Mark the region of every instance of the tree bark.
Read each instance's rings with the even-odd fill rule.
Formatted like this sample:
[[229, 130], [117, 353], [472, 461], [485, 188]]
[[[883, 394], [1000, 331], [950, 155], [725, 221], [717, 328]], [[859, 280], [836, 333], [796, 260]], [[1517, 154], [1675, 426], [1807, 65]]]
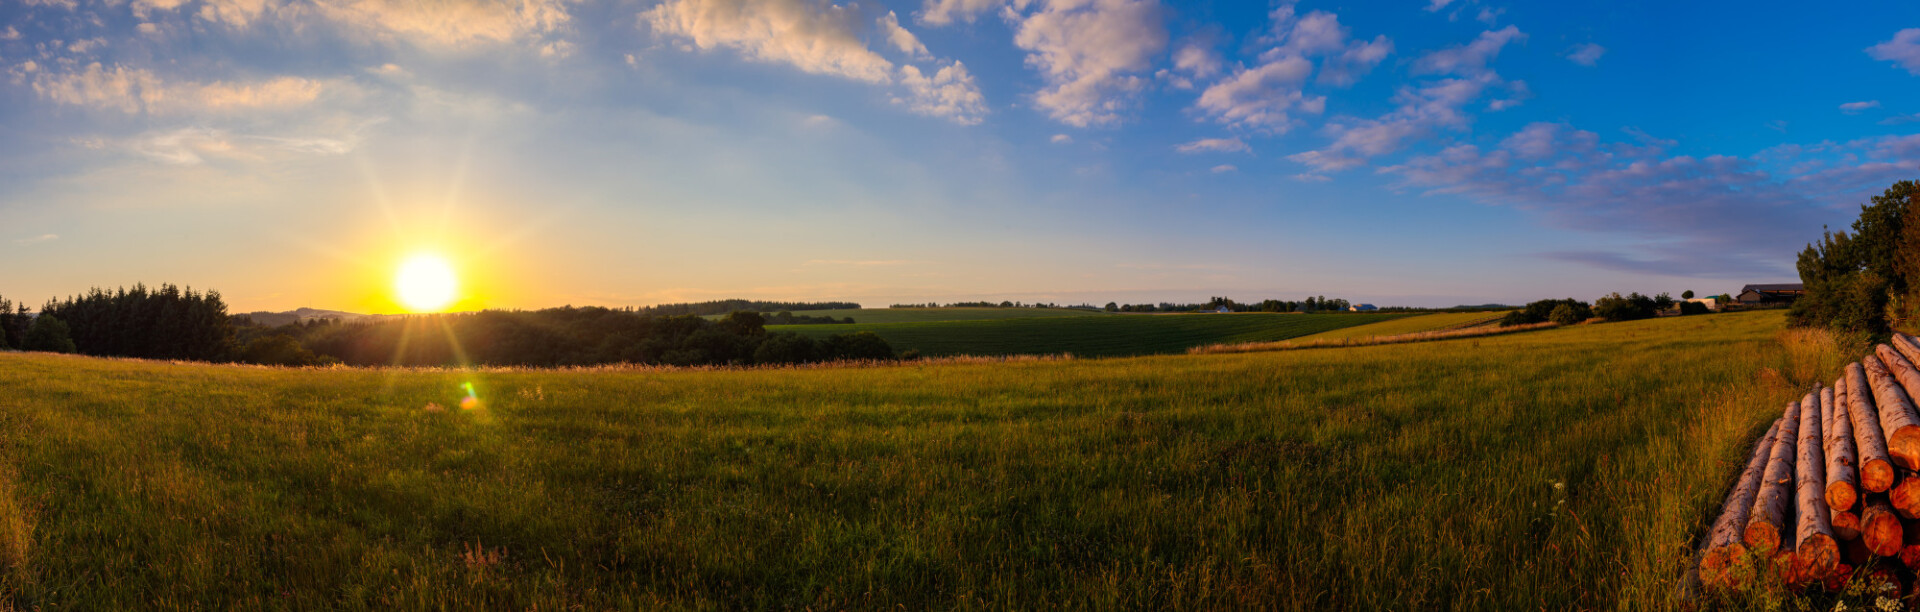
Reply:
[[1920, 340], [1912, 336], [1896, 332], [1893, 336], [1891, 345], [1912, 364], [1920, 365]]
[[1885, 499], [1869, 498], [1866, 503], [1862, 516], [1862, 539], [1871, 553], [1877, 556], [1896, 556], [1904, 544], [1903, 531], [1900, 520], [1889, 503]]
[[1800, 410], [1799, 402], [1792, 402], [1785, 409], [1775, 438], [1769, 460], [1743, 532], [1743, 540], [1749, 549], [1764, 556], [1772, 556], [1779, 548], [1784, 536], [1791, 539], [1788, 530], [1792, 525], [1786, 521], [1795, 498], [1794, 478]]
[[[1877, 409], [1888, 453], [1896, 464], [1911, 470], [1920, 470], [1920, 416], [1916, 416], [1909, 396], [1896, 379], [1892, 368], [1879, 356], [1868, 355], [1862, 361]], [[1913, 367], [1883, 344], [1876, 352], [1896, 359], [1910, 372]], [[1915, 379], [1916, 388], [1920, 390], [1920, 379]]]
[[1852, 427], [1846, 407], [1837, 402], [1835, 389], [1828, 388], [1821, 391], [1821, 405], [1828, 407], [1830, 429], [1823, 430], [1826, 442], [1826, 463], [1827, 486], [1825, 497], [1830, 507], [1843, 511], [1852, 508], [1857, 500], [1858, 482], [1857, 462]]
[[1857, 362], [1846, 366], [1846, 389], [1849, 405], [1849, 413], [1854, 431], [1858, 462], [1860, 486], [1868, 492], [1878, 493], [1885, 492], [1894, 485], [1895, 475], [1882, 432], [1878, 414], [1868, 389], [1864, 367]]
[[1795, 573], [1804, 580], [1825, 580], [1839, 563], [1839, 548], [1830, 523], [1831, 511], [1826, 501], [1825, 458], [1821, 448], [1825, 437], [1821, 425], [1821, 395], [1818, 391], [1807, 394], [1801, 401], [1800, 441], [1797, 460]]
[[[1746, 549], [1742, 541], [1742, 534], [1773, 449], [1773, 445], [1783, 420], [1778, 418], [1754, 445], [1747, 464], [1723, 504], [1723, 510], [1710, 531], [1705, 556], [1702, 561], [1702, 578], [1710, 583], [1729, 581], [1727, 569], [1746, 555]], [[1857, 536], [1857, 517], [1853, 524]]]

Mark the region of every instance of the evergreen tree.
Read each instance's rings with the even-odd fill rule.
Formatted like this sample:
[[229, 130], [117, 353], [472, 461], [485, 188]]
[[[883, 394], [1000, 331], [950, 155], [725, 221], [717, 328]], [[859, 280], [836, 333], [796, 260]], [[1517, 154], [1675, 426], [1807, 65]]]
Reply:
[[76, 349], [68, 327], [65, 323], [53, 316], [43, 314], [36, 318], [26, 337], [24, 345], [25, 350], [61, 353], [75, 353]]

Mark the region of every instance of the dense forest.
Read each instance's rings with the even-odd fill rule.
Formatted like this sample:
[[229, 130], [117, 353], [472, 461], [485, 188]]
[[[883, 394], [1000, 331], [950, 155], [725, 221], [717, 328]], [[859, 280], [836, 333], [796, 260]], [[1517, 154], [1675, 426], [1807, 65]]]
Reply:
[[[768, 333], [766, 316], [741, 310], [714, 321], [693, 314], [667, 315], [597, 307], [381, 317], [348, 322], [321, 319], [276, 326], [259, 325], [247, 316], [229, 316], [219, 294], [163, 285], [153, 289], [138, 285], [109, 292], [100, 290], [46, 304], [36, 318], [0, 297], [0, 346], [93, 355], [290, 365], [326, 364], [424, 366], [497, 365], [530, 366], [570, 366], [618, 363], [685, 365], [791, 364], [835, 360], [895, 358], [892, 347], [871, 332], [841, 334], [818, 340], [790, 333]], [[794, 306], [780, 303], [734, 301], [748, 304]]]
[[1920, 183], [1900, 180], [1862, 207], [1850, 233], [1846, 230], [1825, 232], [1821, 240], [1806, 247], [1799, 256], [1797, 265], [1806, 293], [1793, 303], [1788, 317], [1795, 325], [1820, 327], [1882, 339], [1896, 328], [1912, 332], [1920, 327], [1920, 201]]

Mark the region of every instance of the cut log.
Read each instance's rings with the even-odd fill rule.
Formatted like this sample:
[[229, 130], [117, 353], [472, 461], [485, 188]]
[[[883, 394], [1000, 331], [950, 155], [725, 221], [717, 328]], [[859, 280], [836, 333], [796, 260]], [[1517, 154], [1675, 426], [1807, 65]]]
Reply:
[[1821, 390], [1822, 405], [1828, 407], [1830, 429], [1824, 431], [1826, 442], [1826, 463], [1827, 487], [1825, 496], [1830, 507], [1842, 511], [1853, 508], [1857, 499], [1859, 477], [1856, 466], [1857, 462], [1852, 427], [1846, 407], [1837, 402], [1835, 389], [1830, 388]]
[[1849, 413], [1854, 431], [1858, 464], [1860, 487], [1868, 492], [1878, 493], [1885, 492], [1893, 486], [1895, 478], [1893, 467], [1882, 432], [1878, 414], [1868, 389], [1864, 367], [1857, 362], [1846, 366], [1845, 387], [1848, 398]]
[[[1815, 392], [1818, 396], [1820, 409], [1820, 421], [1823, 434], [1822, 442], [1823, 456], [1831, 455], [1832, 441], [1834, 431], [1833, 422], [1833, 396], [1831, 390], [1824, 388]], [[1832, 470], [1828, 470], [1830, 480]]]
[[1920, 340], [1912, 336], [1895, 332], [1891, 343], [1896, 350], [1911, 363], [1920, 365]]
[[[1773, 443], [1783, 420], [1777, 418], [1773, 425], [1760, 438], [1750, 452], [1749, 460], [1724, 502], [1722, 512], [1709, 533], [1705, 556], [1702, 560], [1702, 578], [1710, 584], [1727, 582], [1731, 579], [1727, 570], [1747, 554], [1742, 541], [1742, 534], [1773, 449]], [[1852, 524], [1857, 537], [1858, 518]]]
[[1911, 519], [1920, 518], [1920, 472], [1905, 470], [1896, 470], [1899, 474], [1900, 483], [1887, 493], [1888, 500], [1897, 513], [1904, 519]]
[[1876, 351], [1878, 355], [1868, 355], [1862, 361], [1878, 413], [1888, 454], [1897, 465], [1912, 470], [1920, 470], [1920, 415], [1916, 415], [1908, 394], [1896, 377], [1895, 369], [1884, 361], [1882, 356], [1890, 357], [1905, 366], [1904, 371], [1915, 378], [1916, 389], [1920, 391], [1920, 373], [1912, 373], [1912, 366], [1888, 347], [1881, 345]]
[[1831, 515], [1831, 523], [1836, 538], [1843, 543], [1860, 539], [1861, 520], [1858, 514], [1849, 509], [1833, 509]]
[[1801, 401], [1800, 441], [1796, 463], [1796, 519], [1795, 574], [1805, 581], [1825, 580], [1839, 563], [1839, 548], [1831, 526], [1831, 511], [1826, 501], [1825, 458], [1822, 451], [1822, 444], [1825, 437], [1821, 427], [1820, 392], [1806, 394]]
[[1743, 540], [1749, 549], [1764, 556], [1771, 556], [1779, 550], [1783, 541], [1789, 544], [1793, 543], [1792, 524], [1787, 521], [1796, 496], [1794, 476], [1799, 436], [1798, 432], [1800, 407], [1797, 401], [1789, 404], [1784, 412], [1776, 434], [1769, 460], [1743, 532]]
[[1880, 556], [1896, 556], [1903, 546], [1903, 529], [1899, 518], [1886, 500], [1875, 497], [1867, 500], [1861, 517], [1862, 523], [1862, 540], [1873, 555]]

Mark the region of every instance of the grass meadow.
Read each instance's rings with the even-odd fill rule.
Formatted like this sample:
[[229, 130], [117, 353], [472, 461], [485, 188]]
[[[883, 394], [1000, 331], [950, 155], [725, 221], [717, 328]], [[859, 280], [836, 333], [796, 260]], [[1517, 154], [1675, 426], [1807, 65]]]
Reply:
[[897, 351], [916, 349], [929, 356], [964, 355], [1069, 354], [1084, 357], [1105, 357], [1179, 353], [1195, 346], [1218, 343], [1275, 341], [1411, 316], [1403, 314], [1291, 314], [1262, 313], [1200, 314], [1185, 313], [1084, 316], [1073, 317], [884, 323], [864, 323], [856, 316], [857, 324], [768, 326], [770, 331], [790, 331], [817, 337], [868, 330], [884, 338]]
[[1497, 323], [1507, 312], [1450, 312], [1414, 315], [1401, 318], [1332, 330], [1293, 339], [1297, 342], [1306, 343], [1324, 340], [1352, 339], [1393, 336], [1440, 331]]
[[[1239, 354], [761, 370], [480, 371], [257, 368], [0, 352], [0, 591], [16, 608], [676, 609], [1639, 609], [1675, 607], [1693, 539], [1711, 519], [1750, 442], [1801, 388], [1832, 377], [1845, 353], [1824, 335], [1786, 331], [1778, 311], [1565, 327], [1523, 334], [1401, 345]], [[462, 383], [473, 383], [481, 405], [462, 410]]]

